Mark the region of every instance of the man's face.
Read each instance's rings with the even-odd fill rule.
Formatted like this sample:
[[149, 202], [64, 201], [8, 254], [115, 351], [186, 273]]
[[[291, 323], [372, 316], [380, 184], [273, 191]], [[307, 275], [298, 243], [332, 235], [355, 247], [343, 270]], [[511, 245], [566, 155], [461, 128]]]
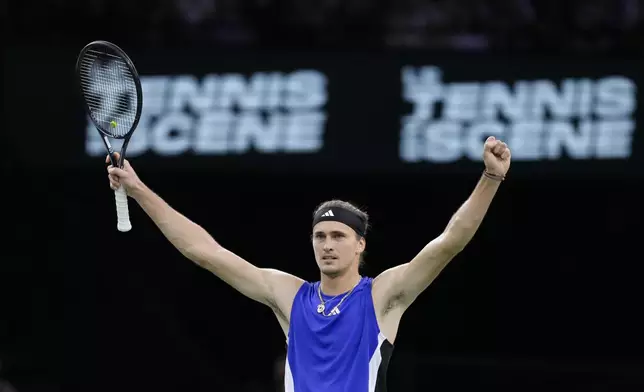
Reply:
[[355, 231], [348, 226], [342, 223], [333, 221], [324, 221], [316, 224], [313, 229], [313, 236], [312, 240], [316, 261], [322, 273], [329, 276], [337, 276], [342, 274], [354, 264], [359, 264], [359, 256], [364, 249], [365, 242], [363, 238], [358, 239]]

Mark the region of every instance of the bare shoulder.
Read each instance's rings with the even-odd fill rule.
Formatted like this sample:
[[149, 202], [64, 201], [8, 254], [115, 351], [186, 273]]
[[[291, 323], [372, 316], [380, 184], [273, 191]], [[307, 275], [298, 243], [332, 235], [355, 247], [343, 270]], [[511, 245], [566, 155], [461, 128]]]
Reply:
[[305, 281], [298, 277], [280, 270], [274, 269], [266, 268], [262, 270], [268, 283], [275, 289], [286, 289], [284, 290], [294, 289], [296, 293], [299, 288]]
[[305, 281], [303, 279], [282, 271], [274, 269], [262, 269], [264, 277], [270, 291], [270, 299], [272, 303], [271, 305], [280, 307], [284, 311], [287, 306], [289, 312], [294, 298], [300, 288]]
[[379, 313], [385, 313], [391, 308], [396, 306], [396, 302], [401, 299], [404, 294], [403, 290], [398, 282], [403, 274], [407, 267], [408, 263], [405, 263], [388, 269], [384, 271], [373, 280], [372, 293], [374, 304]]

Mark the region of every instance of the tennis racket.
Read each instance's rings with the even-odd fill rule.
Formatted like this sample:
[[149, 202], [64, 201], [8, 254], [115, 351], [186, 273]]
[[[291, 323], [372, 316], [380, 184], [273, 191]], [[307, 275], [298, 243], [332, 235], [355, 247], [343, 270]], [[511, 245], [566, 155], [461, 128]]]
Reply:
[[[142, 90], [139, 75], [133, 63], [124, 51], [114, 44], [106, 41], [93, 41], [85, 46], [81, 51], [76, 62], [76, 72], [86, 112], [100, 134], [109, 155], [112, 166], [122, 168], [128, 144], [131, 137], [139, 122], [142, 109]], [[132, 228], [129, 216], [128, 201], [126, 192], [121, 185], [115, 192], [115, 196], [117, 220], [117, 229], [122, 232], [127, 232]], [[110, 139], [122, 140], [119, 160], [117, 162]]]

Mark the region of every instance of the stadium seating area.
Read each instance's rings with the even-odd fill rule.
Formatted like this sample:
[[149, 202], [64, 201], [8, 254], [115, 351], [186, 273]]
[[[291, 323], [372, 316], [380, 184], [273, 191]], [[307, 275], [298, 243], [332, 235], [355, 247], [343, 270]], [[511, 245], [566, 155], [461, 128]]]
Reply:
[[[420, 48], [463, 51], [631, 52], [642, 48], [644, 2], [637, 0], [359, 0], [162, 0], [158, 1], [100, 0], [77, 2], [60, 0], [32, 6], [28, 1], [12, 5], [7, 31], [12, 40], [43, 40], [72, 43], [80, 28], [92, 35], [149, 46], [192, 45], [309, 48]], [[118, 20], [118, 28], [105, 28], [113, 25]]]

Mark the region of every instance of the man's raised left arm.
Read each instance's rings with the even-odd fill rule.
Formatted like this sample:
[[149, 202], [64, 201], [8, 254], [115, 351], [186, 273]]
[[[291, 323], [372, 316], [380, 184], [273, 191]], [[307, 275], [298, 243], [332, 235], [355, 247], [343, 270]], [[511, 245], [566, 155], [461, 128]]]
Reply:
[[496, 193], [510, 166], [511, 154], [507, 145], [491, 136], [485, 142], [483, 155], [485, 166], [485, 171], [470, 196], [461, 206], [452, 217], [443, 232], [436, 238], [427, 244], [410, 262], [392, 268], [384, 272], [375, 279], [374, 288], [379, 293], [384, 305], [388, 308], [394, 306], [391, 302], [395, 300], [397, 305], [401, 305], [406, 308], [424, 291], [454, 257], [465, 248], [475, 234], [483, 220]]

